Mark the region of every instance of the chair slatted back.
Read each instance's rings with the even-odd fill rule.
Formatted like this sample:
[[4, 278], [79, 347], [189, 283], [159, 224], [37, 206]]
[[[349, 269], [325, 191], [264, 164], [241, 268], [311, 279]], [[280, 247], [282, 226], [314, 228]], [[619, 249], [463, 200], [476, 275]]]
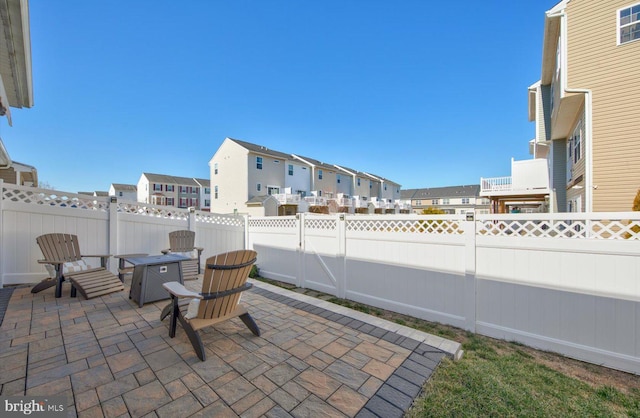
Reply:
[[170, 248], [172, 252], [186, 252], [194, 250], [195, 244], [195, 232], [187, 230], [177, 230], [169, 233]]
[[[250, 250], [239, 250], [221, 254], [211, 257], [206, 260], [206, 267], [203, 280], [202, 293], [214, 293], [234, 289], [243, 286], [246, 282], [252, 267], [256, 260], [257, 252]], [[207, 319], [223, 317], [234, 311], [239, 302], [242, 292], [210, 300], [201, 300], [199, 305], [198, 318]], [[212, 268], [212, 266], [224, 266], [222, 269]]]
[[77, 235], [58, 233], [43, 234], [35, 239], [40, 248], [46, 260], [57, 260], [66, 262], [71, 261], [77, 261], [81, 259], [81, 255]]

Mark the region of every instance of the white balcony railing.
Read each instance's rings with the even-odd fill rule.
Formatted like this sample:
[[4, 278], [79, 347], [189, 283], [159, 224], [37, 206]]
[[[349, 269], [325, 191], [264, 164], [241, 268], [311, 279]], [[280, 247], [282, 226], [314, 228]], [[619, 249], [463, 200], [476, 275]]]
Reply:
[[512, 190], [512, 176], [506, 177], [481, 178], [481, 193], [484, 192], [509, 191]]
[[353, 205], [353, 200], [350, 198], [336, 198], [335, 200], [339, 207], [352, 207]]
[[543, 158], [537, 158], [533, 159], [517, 161], [512, 159], [511, 166], [511, 176], [505, 177], [481, 178], [480, 182], [481, 187], [480, 196], [494, 196], [514, 194], [542, 194], [549, 193], [549, 184], [548, 161]]
[[283, 205], [284, 204], [296, 204], [296, 205], [300, 203], [300, 195], [298, 194], [286, 194], [282, 193], [284, 194], [274, 194], [273, 196], [277, 199], [279, 204]]
[[304, 198], [307, 203], [311, 206], [327, 206], [327, 199], [323, 197], [314, 196], [310, 196]]

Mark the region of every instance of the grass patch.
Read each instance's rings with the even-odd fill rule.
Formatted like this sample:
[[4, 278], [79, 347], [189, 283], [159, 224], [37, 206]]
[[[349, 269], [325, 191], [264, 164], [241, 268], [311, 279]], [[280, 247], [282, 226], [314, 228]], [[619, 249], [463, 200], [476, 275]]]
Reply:
[[[408, 417], [635, 417], [640, 418], [640, 377], [591, 364], [576, 361], [557, 354], [536, 350], [518, 343], [498, 340], [471, 333], [454, 327], [426, 321], [313, 291], [305, 293], [351, 309], [378, 316], [387, 320], [461, 343], [464, 351], [463, 359], [455, 362], [445, 358], [429, 380], [407, 414]], [[296, 287], [275, 281], [258, 278], [266, 282], [289, 288]]]

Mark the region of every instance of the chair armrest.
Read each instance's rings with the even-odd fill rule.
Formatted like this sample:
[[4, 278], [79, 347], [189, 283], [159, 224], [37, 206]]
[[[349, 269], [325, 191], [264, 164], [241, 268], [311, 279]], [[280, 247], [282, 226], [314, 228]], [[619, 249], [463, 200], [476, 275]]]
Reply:
[[194, 249], [198, 251], [198, 255], [200, 255], [204, 249], [203, 247], [194, 247]]
[[201, 294], [191, 291], [178, 282], [169, 282], [161, 284], [170, 294], [179, 298], [195, 298], [202, 299], [203, 297]]
[[42, 259], [36, 261], [40, 264], [49, 264], [60, 265], [65, 263], [67, 261], [61, 260], [46, 260]]
[[224, 291], [213, 293], [206, 293], [200, 294], [202, 299], [207, 300], [215, 299], [220, 298], [234, 294], [242, 292], [249, 289], [253, 287], [253, 284], [249, 283], [245, 283], [243, 286], [236, 288]]
[[104, 258], [108, 258], [112, 256], [110, 254], [94, 255], [88, 255], [82, 254], [81, 257], [87, 257]]

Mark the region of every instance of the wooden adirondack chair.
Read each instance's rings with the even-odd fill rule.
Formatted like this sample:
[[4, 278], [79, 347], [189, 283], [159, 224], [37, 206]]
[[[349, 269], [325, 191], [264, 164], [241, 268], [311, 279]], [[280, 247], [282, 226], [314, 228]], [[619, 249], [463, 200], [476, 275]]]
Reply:
[[[56, 287], [55, 298], [61, 297], [62, 291], [62, 283], [66, 280], [71, 281], [71, 297], [76, 297], [76, 289], [87, 299], [89, 299], [111, 293], [124, 290], [124, 286], [117, 276], [107, 270], [106, 265], [109, 255], [81, 255], [77, 235], [54, 233], [37, 236], [36, 241], [44, 256], [44, 260], [38, 260], [39, 263], [53, 265], [55, 270], [55, 283]], [[93, 268], [86, 264], [84, 257], [89, 258], [93, 257], [101, 259], [101, 267]], [[33, 293], [52, 286], [44, 281], [33, 288]]]
[[[204, 361], [206, 357], [203, 344], [198, 330], [206, 327], [211, 326], [238, 316], [254, 335], [260, 336], [260, 331], [257, 325], [245, 307], [239, 303], [242, 292], [252, 287], [247, 281], [249, 273], [256, 260], [257, 252], [250, 250], [239, 250], [213, 256], [207, 259], [203, 280], [202, 291], [198, 293], [188, 290], [181, 284], [177, 282], [164, 283], [163, 287], [171, 294], [172, 302], [161, 312], [161, 320], [171, 313], [169, 334], [171, 338], [175, 337], [177, 320], [181, 324], [199, 358]], [[188, 303], [179, 303], [181, 298]]]
[[187, 230], [177, 230], [169, 233], [170, 248], [161, 251], [163, 254], [174, 253], [178, 253], [191, 259], [181, 263], [182, 266], [183, 280], [190, 280], [197, 279], [197, 277], [201, 272], [200, 260], [203, 249], [204, 248], [195, 246], [195, 232]]

